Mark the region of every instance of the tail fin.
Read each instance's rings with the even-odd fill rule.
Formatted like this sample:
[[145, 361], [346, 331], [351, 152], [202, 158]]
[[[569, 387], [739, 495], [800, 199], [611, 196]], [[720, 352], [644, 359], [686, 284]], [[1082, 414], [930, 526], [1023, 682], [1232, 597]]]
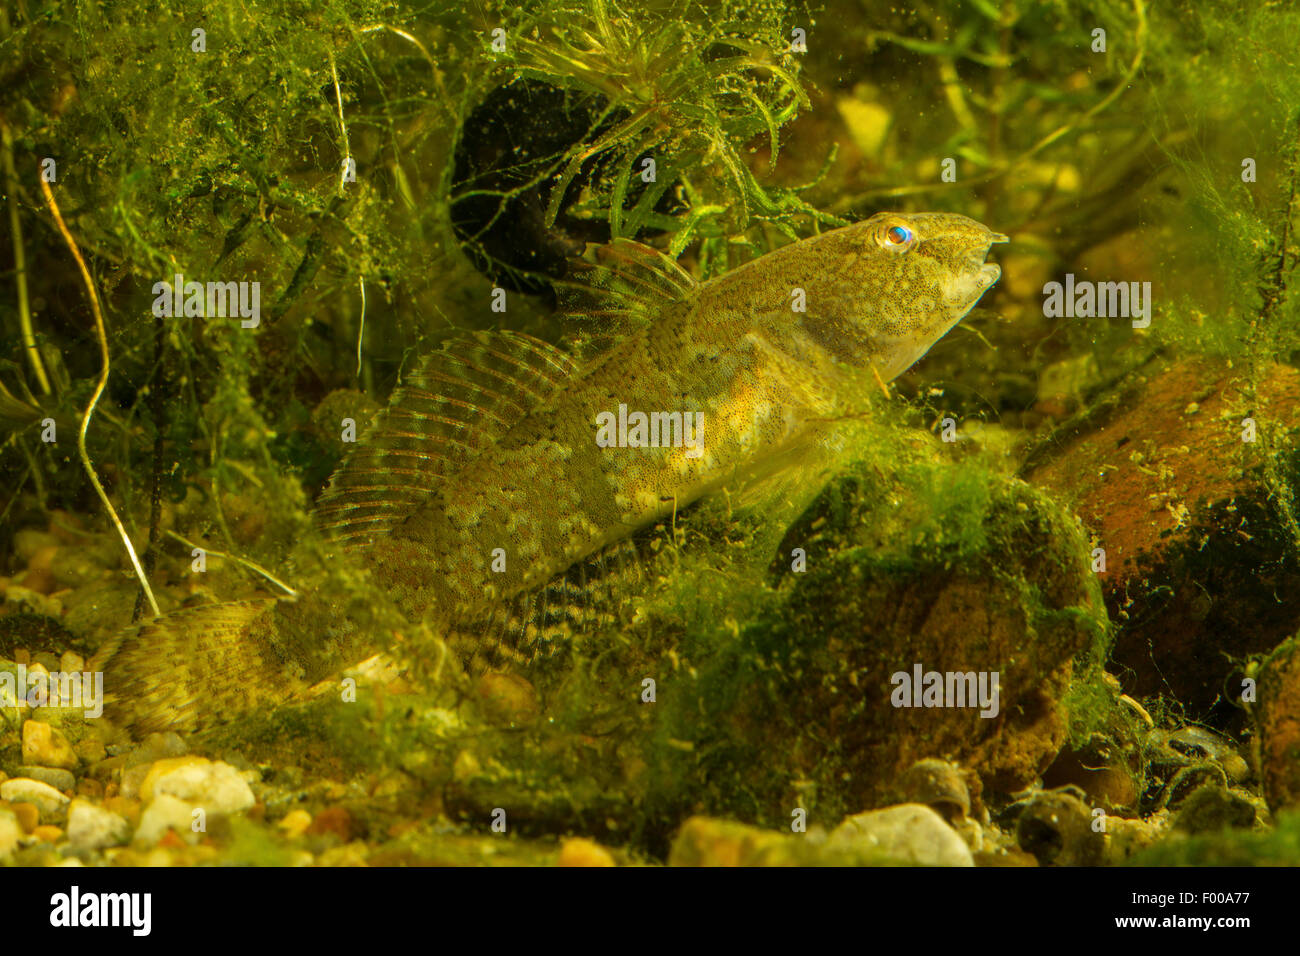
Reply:
[[279, 600], [267, 599], [201, 606], [177, 611], [124, 632], [97, 653], [90, 666], [105, 673], [106, 713], [116, 722], [140, 734], [165, 730], [193, 731], [272, 704], [307, 697], [309, 663], [298, 659], [298, 642], [286, 640]]

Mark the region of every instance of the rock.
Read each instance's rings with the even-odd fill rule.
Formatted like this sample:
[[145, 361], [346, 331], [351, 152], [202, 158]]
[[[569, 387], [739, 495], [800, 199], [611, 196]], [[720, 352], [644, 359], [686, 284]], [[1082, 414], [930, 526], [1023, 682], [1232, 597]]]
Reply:
[[[695, 645], [709, 648], [654, 706], [663, 713], [661, 737], [688, 744], [651, 753], [650, 780], [693, 780], [702, 764], [710, 767], [707, 793], [690, 795], [690, 806], [720, 815], [739, 805], [758, 807], [757, 823], [780, 827], [798, 805], [822, 820], [897, 801], [895, 782], [919, 759], [950, 758], [1001, 792], [1014, 792], [1033, 783], [1066, 743], [1069, 714], [1061, 703], [1071, 685], [1084, 686], [1098, 673], [1106, 626], [1099, 589], [1087, 566], [1088, 546], [1070, 513], [1025, 483], [972, 466], [925, 461], [886, 472], [858, 466], [832, 480], [785, 534], [772, 569], [776, 588], [732, 610], [715, 609], [693, 624]], [[927, 706], [920, 690], [905, 700], [897, 693], [921, 670], [922, 681], [957, 687], [948, 706]], [[996, 716], [976, 700], [981, 682], [989, 694], [998, 681]], [[785, 557], [797, 551], [807, 556], [806, 570], [799, 572]], [[728, 633], [727, 620], [743, 622]]]
[[531, 683], [522, 677], [513, 674], [490, 672], [481, 676], [476, 684], [476, 690], [486, 719], [495, 726], [512, 727], [530, 723], [537, 719], [540, 709], [536, 691]]
[[317, 835], [334, 834], [344, 843], [350, 842], [354, 838], [356, 828], [350, 814], [344, 807], [331, 807], [323, 810], [316, 815], [306, 831], [308, 835]]
[[859, 847], [878, 852], [900, 863], [912, 865], [969, 867], [974, 865], [970, 849], [958, 834], [931, 807], [920, 804], [903, 804], [863, 813], [846, 818], [831, 834], [830, 843], [848, 847]]
[[1252, 829], [1257, 819], [1256, 807], [1245, 794], [1212, 781], [1195, 790], [1183, 801], [1174, 824], [1180, 830], [1193, 834], [1219, 831], [1226, 828]]
[[19, 775], [46, 783], [60, 791], [69, 791], [75, 788], [76, 780], [71, 771], [39, 766], [19, 766], [18, 771]]
[[56, 843], [63, 835], [63, 831], [59, 827], [52, 825], [40, 825], [34, 830], [32, 835], [40, 841], [46, 843]]
[[971, 803], [969, 790], [959, 767], [944, 761], [931, 758], [917, 762], [903, 774], [898, 783], [898, 789], [903, 803], [914, 803], [929, 806], [950, 823], [963, 819], [970, 813]]
[[151, 845], [157, 843], [165, 837], [169, 830], [173, 831], [182, 839], [192, 844], [197, 843], [201, 835], [193, 830], [194, 808], [191, 804], [166, 793], [161, 793], [144, 809], [133, 839]]
[[49, 784], [28, 778], [19, 777], [0, 783], [0, 798], [13, 803], [25, 802], [33, 804], [37, 807], [42, 821], [47, 822], [61, 821], [71, 800]]
[[670, 866], [697, 866], [719, 867], [796, 865], [800, 862], [813, 863], [817, 848], [809, 848], [807, 839], [730, 821], [704, 817], [693, 817], [684, 822], [672, 844], [668, 861]]
[[[1233, 662], [1267, 652], [1300, 627], [1300, 562], [1283, 511], [1300, 476], [1295, 409], [1300, 402], [1300, 371], [1279, 364], [1266, 368], [1253, 389], [1245, 371], [1207, 360], [1186, 361], [1140, 370], [1112, 392], [1090, 403], [1089, 413], [1053, 432], [1023, 469], [1028, 481], [1070, 499], [1105, 553], [1105, 570], [1098, 574], [1110, 615], [1117, 627], [1112, 661], [1129, 676], [1124, 689], [1138, 698], [1169, 694], [1183, 705], [1188, 717], [1226, 726], [1240, 715], [1221, 695], [1240, 666]], [[1247, 440], [1247, 417], [1253, 424], [1258, 440]]]
[[1300, 638], [1294, 638], [1283, 642], [1272, 652], [1259, 669], [1256, 679], [1258, 683], [1257, 703], [1252, 710], [1258, 739], [1261, 783], [1264, 796], [1272, 812], [1300, 809]]
[[76, 850], [93, 850], [126, 844], [130, 838], [131, 830], [127, 820], [115, 813], [84, 800], [74, 800], [69, 808], [67, 832], [70, 845]]
[[1123, 864], [1140, 852], [1154, 845], [1162, 837], [1164, 826], [1142, 820], [1112, 816], [1106, 817], [1105, 862], [1114, 865]]
[[15, 814], [10, 809], [0, 808], [0, 861], [4, 861], [8, 857], [16, 850], [24, 835], [24, 831]]
[[162, 759], [184, 756], [189, 752], [187, 746], [181, 737], [174, 732], [160, 732], [149, 735], [127, 755], [125, 762], [127, 769], [146, 764], [151, 764]]
[[558, 866], [575, 867], [614, 867], [616, 863], [608, 850], [593, 841], [582, 838], [568, 838], [563, 841], [558, 860]]
[[223, 814], [238, 813], [253, 806], [255, 798], [248, 784], [235, 768], [228, 764], [193, 756], [162, 759], [153, 764], [140, 789], [140, 797], [146, 807], [162, 795], [172, 796], [193, 806], [202, 807], [207, 814]]
[[35, 804], [27, 802], [19, 802], [13, 804], [10, 808], [18, 820], [24, 832], [32, 833], [39, 824], [39, 811]]
[[70, 770], [77, 766], [78, 759], [71, 745], [62, 733], [45, 722], [32, 719], [25, 722], [23, 726], [22, 747], [23, 762], [27, 764]]
[[312, 823], [312, 815], [299, 807], [288, 812], [279, 822], [278, 825], [289, 839], [294, 839], [304, 834]]
[[[764, 829], [728, 820], [704, 817], [691, 817], [683, 824], [672, 844], [669, 857], [669, 866], [871, 866], [896, 865], [907, 862], [868, 840], [857, 839], [847, 832], [842, 839], [828, 838], [824, 831], [814, 826], [806, 833], [795, 833]], [[929, 808], [921, 807], [934, 820], [940, 819]], [[964, 850], [965, 844], [950, 830], [948, 831]], [[967, 850], [965, 860], [971, 860]]]
[[14, 554], [26, 565], [30, 566], [34, 558], [42, 551], [52, 548], [57, 549], [61, 543], [57, 537], [42, 530], [32, 529], [19, 529], [14, 533], [12, 546]]

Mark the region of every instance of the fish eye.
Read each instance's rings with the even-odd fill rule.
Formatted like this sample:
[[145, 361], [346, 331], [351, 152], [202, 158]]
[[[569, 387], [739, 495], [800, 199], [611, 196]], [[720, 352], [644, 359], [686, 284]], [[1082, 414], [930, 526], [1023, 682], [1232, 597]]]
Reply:
[[918, 240], [915, 231], [907, 225], [897, 219], [887, 219], [876, 227], [874, 233], [877, 244], [881, 247], [896, 253], [908, 252]]

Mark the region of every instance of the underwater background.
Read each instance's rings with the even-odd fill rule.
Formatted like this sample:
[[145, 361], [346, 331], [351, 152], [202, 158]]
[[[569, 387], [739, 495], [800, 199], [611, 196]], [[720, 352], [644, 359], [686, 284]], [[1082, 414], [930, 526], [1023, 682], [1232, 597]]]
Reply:
[[[6, 863], [335, 865], [574, 864], [1278, 865], [1300, 863], [1300, 449], [1300, 305], [1293, 294], [1300, 153], [1300, 10], [1288, 3], [1002, 2], [500, 2], [141, 3], [12, 1], [0, 11], [0, 680], [0, 860]], [[763, 481], [717, 486], [501, 605], [501, 620], [455, 636], [374, 568], [349, 560], [313, 510], [347, 461], [400, 471], [391, 396], [451, 379], [468, 429], [500, 413], [437, 358], [473, 365], [459, 343], [505, 332], [562, 349], [580, 369], [677, 315], [683, 289], [720, 289], [739, 268], [883, 212], [960, 214], [1010, 239], [990, 252], [1001, 276], [964, 318], [892, 382], [876, 376], [810, 448], [774, 461]], [[289, 600], [322, 610], [319, 629], [250, 646], [257, 623], [212, 611]], [[48, 676], [100, 674], [105, 712], [28, 697]], [[556, 484], [523, 480], [515, 514], [523, 528], [563, 508]], [[234, 284], [222, 315], [184, 283]], [[298, 643], [319, 638], [331, 655], [301, 668]], [[689, 365], [642, 370], [692, 389]], [[508, 441], [482, 436], [474, 454], [503, 454]], [[138, 719], [150, 691], [169, 701]]]

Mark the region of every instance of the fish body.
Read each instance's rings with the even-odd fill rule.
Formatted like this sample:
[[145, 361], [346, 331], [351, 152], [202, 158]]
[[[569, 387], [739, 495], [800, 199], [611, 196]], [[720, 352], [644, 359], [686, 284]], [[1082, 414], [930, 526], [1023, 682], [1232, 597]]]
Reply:
[[[863, 222], [794, 243], [698, 286], [678, 276], [637, 327], [600, 354], [582, 363], [544, 343], [509, 333], [476, 336], [426, 360], [400, 387], [368, 436], [337, 472], [317, 508], [317, 521], [412, 620], [431, 615], [446, 625], [478, 619], [564, 573], [566, 569], [725, 486], [746, 480], [818, 441], [836, 415], [861, 406], [862, 391], [874, 377], [887, 382], [907, 369], [964, 316], [1001, 273], [984, 258], [1001, 236], [963, 215], [882, 213]], [[265, 601], [194, 609], [151, 622], [107, 661], [111, 683], [115, 666], [128, 717], [139, 729], [195, 728], [256, 703], [256, 696], [295, 698], [310, 684], [373, 652], [325, 596], [295, 602]], [[180, 680], [166, 670], [178, 660], [185, 672]], [[653, 444], [645, 424], [659, 425]]]

